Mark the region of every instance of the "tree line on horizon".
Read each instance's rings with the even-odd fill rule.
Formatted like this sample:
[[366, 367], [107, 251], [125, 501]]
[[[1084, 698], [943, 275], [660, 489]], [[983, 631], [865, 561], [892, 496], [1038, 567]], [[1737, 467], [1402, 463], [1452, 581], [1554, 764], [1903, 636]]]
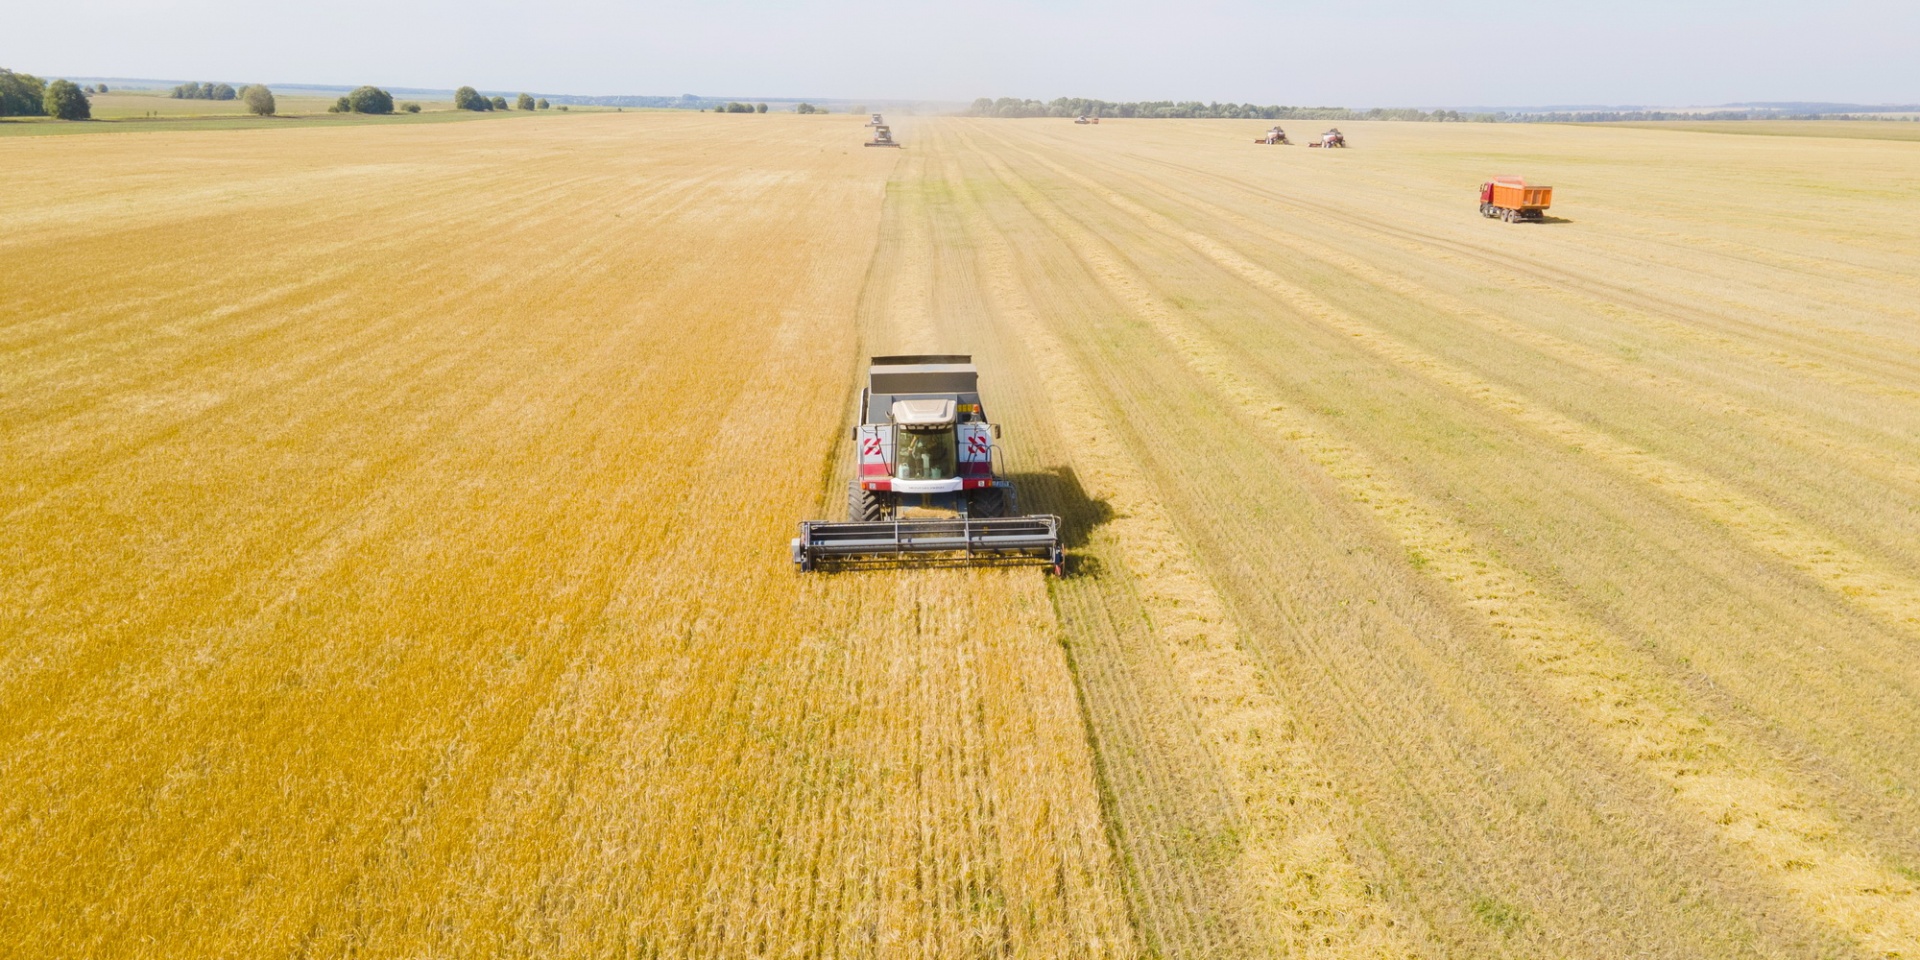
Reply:
[[91, 118], [91, 105], [87, 95], [92, 88], [85, 89], [65, 79], [58, 79], [49, 83], [36, 76], [0, 68], [0, 116], [49, 116], [63, 120], [83, 120]]
[[1691, 112], [1647, 110], [1618, 111], [1494, 112], [1425, 111], [1414, 108], [1374, 108], [1360, 111], [1346, 108], [1162, 101], [1117, 102], [1080, 98], [1059, 98], [1049, 101], [1004, 97], [996, 99], [977, 98], [964, 113], [969, 116], [1024, 118], [1038, 117], [1175, 118], [1350, 121], [1375, 120], [1443, 122], [1595, 122], [1804, 119], [1887, 119], [1869, 114], [1788, 113], [1742, 110]]
[[1061, 97], [1050, 101], [1004, 97], [996, 99], [982, 97], [975, 100], [965, 113], [971, 116], [1019, 118], [1096, 116], [1106, 118], [1254, 119], [1269, 120], [1394, 120], [1440, 122], [1491, 121], [1497, 119], [1496, 114], [1462, 113], [1450, 110], [1423, 111], [1415, 108], [1376, 108], [1360, 111], [1339, 107], [1320, 107], [1265, 105], [1190, 101], [1157, 101], [1111, 102], [1097, 99]]
[[174, 99], [199, 99], [219, 101], [230, 101], [237, 98], [239, 92], [232, 85], [225, 83], [204, 83], [195, 81], [172, 87], [168, 95]]
[[[453, 103], [456, 109], [480, 112], [515, 109], [526, 111], [552, 109], [552, 104], [545, 98], [534, 99], [530, 94], [523, 92], [519, 94], [514, 104], [510, 106], [507, 100], [502, 96], [486, 97], [470, 86], [461, 86], [454, 92]], [[559, 109], [566, 112], [567, 107], [563, 105]]]

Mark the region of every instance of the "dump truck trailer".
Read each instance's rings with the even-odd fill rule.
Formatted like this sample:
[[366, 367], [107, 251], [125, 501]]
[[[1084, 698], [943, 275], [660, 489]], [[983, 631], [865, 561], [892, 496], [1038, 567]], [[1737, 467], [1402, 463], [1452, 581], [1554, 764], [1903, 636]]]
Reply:
[[906, 355], [872, 357], [853, 432], [855, 477], [848, 484], [846, 521], [803, 521], [790, 546], [792, 559], [803, 572], [825, 564], [914, 559], [958, 561], [1031, 559], [1048, 563], [1056, 574], [1064, 573], [1065, 558], [1059, 517], [1019, 514], [1014, 484], [998, 470], [998, 426], [988, 421], [978, 391], [978, 372], [968, 355]]
[[1481, 185], [1480, 211], [1484, 217], [1501, 219], [1507, 222], [1542, 220], [1551, 203], [1552, 187], [1528, 185], [1521, 177], [1500, 176]]

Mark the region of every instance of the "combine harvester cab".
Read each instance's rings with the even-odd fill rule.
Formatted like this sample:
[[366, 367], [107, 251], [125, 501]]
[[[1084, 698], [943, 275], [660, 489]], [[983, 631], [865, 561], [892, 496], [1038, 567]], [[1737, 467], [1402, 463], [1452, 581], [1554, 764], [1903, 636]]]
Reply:
[[1065, 559], [1060, 517], [1049, 515], [1018, 516], [1014, 483], [999, 474], [995, 462], [997, 426], [987, 421], [977, 389], [978, 371], [966, 355], [916, 355], [872, 358], [854, 430], [856, 478], [849, 483], [846, 521], [803, 521], [791, 546], [792, 560], [805, 572], [820, 565], [915, 559], [959, 561], [1035, 559], [1048, 563], [1056, 575], [1064, 573]]
[[1480, 211], [1484, 217], [1501, 219], [1507, 222], [1542, 221], [1551, 203], [1552, 187], [1528, 185], [1523, 178], [1511, 176], [1499, 176], [1481, 185]]

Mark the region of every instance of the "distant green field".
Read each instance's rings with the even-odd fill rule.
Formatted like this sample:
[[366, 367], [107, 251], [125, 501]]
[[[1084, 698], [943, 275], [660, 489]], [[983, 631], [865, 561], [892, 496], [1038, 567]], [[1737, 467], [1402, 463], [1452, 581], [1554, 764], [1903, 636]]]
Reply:
[[[247, 112], [245, 105], [237, 99], [224, 101], [193, 99], [178, 99], [151, 92], [112, 92], [90, 95], [93, 117], [106, 120], [157, 117], [164, 118], [215, 116], [245, 116]], [[322, 113], [336, 100], [334, 96], [278, 94], [275, 101], [279, 113], [291, 115]], [[419, 101], [424, 108], [451, 109], [451, 103]]]
[[509, 111], [481, 113], [448, 109], [411, 114], [398, 113], [386, 116], [317, 113], [300, 115], [284, 114], [271, 117], [257, 117], [241, 113], [230, 113], [150, 118], [140, 117], [103, 118], [84, 122], [64, 122], [38, 118], [0, 120], [0, 136], [64, 135], [115, 132], [143, 132], [281, 128], [304, 126], [351, 126], [371, 124], [408, 124], [454, 122], [504, 117], [524, 117], [530, 114]]
[[1920, 141], [1920, 123], [1895, 121], [1637, 121], [1600, 124], [1604, 126], [1691, 132], [1704, 132], [1743, 135], [1813, 137], [1876, 140], [1907, 140]]

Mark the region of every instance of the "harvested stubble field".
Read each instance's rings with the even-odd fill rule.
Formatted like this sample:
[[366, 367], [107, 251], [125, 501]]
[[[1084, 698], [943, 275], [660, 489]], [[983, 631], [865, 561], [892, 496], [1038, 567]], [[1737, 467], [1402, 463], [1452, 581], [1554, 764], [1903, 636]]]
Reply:
[[[11, 266], [0, 331], [0, 936], [19, 956], [701, 956], [1920, 957], [1920, 275], [1920, 144], [1575, 127], [1352, 123], [1348, 152], [1252, 146], [1257, 123], [918, 120], [898, 124], [905, 151], [862, 150], [853, 118], [636, 114], [477, 124], [15, 139], [1, 143], [0, 248]], [[1033, 567], [794, 574], [784, 554], [794, 521], [836, 509], [852, 398], [866, 354], [940, 349], [975, 353], [1027, 507], [1069, 519], [1075, 572], [1054, 582]], [[1557, 223], [1511, 227], [1476, 216], [1474, 186], [1492, 172], [1555, 183]]]

